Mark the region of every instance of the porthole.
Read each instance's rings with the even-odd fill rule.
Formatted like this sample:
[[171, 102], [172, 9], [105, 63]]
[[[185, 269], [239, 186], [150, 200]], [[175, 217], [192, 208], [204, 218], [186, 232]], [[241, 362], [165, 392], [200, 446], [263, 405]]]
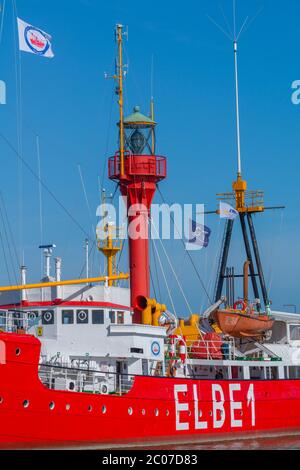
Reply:
[[0, 404], [2, 404], [4, 400], [3, 397], [0, 397]]
[[209, 414], [210, 417], [212, 417], [212, 411], [210, 411]]
[[66, 410], [69, 411], [71, 407], [71, 405], [70, 404], [66, 404]]
[[24, 400], [23, 402], [23, 406], [24, 408], [28, 408], [29, 406], [29, 400]]
[[55, 403], [54, 402], [50, 402], [49, 406], [50, 410], [53, 410], [55, 407]]
[[145, 409], [142, 409], [141, 412], [144, 417], [146, 413]]
[[157, 409], [155, 409], [154, 413], [157, 418], [159, 415], [159, 410]]
[[90, 412], [94, 409], [93, 408], [90, 404], [88, 407], [88, 411]]
[[19, 348], [17, 348], [15, 352], [16, 356], [19, 356], [21, 353], [21, 349]]
[[130, 406], [128, 409], [128, 414], [131, 415], [133, 414], [133, 410]]
[[169, 410], [166, 410], [166, 416], [169, 416]]
[[106, 405], [105, 407], [103, 404], [102, 408], [102, 412], [104, 415], [107, 411]]

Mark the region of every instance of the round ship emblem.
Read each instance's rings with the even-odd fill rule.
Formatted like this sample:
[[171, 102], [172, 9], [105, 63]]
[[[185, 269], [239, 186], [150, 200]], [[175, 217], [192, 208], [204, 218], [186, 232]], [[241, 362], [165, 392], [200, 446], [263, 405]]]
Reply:
[[160, 346], [158, 342], [157, 341], [153, 341], [155, 342], [152, 342], [151, 347], [151, 351], [154, 356], [158, 356], [160, 353]]
[[40, 30], [29, 26], [25, 29], [24, 34], [26, 43], [31, 50], [35, 53], [43, 55], [46, 53], [50, 46], [48, 39], [44, 33]]

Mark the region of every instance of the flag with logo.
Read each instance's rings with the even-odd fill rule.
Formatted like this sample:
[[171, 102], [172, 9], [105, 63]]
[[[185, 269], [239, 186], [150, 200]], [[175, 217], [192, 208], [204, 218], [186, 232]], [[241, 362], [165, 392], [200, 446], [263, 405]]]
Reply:
[[220, 218], [233, 220], [237, 217], [238, 213], [239, 212], [230, 205], [230, 204], [224, 202], [220, 202], [220, 209], [219, 207]]
[[33, 26], [25, 22], [19, 18], [17, 18], [18, 27], [19, 43], [19, 49], [22, 51], [49, 58], [53, 58], [54, 54], [52, 48], [51, 39], [52, 39], [50, 35], [39, 28]]
[[205, 225], [198, 223], [195, 221], [190, 219], [189, 224], [189, 239], [187, 244], [186, 242], [186, 248], [189, 250], [194, 250], [198, 249], [198, 250], [204, 247], [205, 248], [208, 246], [209, 242], [209, 238], [211, 234], [211, 229]]

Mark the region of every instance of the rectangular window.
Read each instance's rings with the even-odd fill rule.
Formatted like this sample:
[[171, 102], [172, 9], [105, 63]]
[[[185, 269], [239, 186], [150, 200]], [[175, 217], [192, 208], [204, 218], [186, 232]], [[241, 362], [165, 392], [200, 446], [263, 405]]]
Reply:
[[54, 323], [54, 310], [43, 310], [42, 313], [42, 324], [45, 325], [53, 325]]
[[137, 348], [133, 347], [134, 348], [130, 348], [130, 352], [132, 353], [143, 354], [144, 352], [145, 351], [141, 348]]
[[290, 325], [290, 340], [293, 341], [300, 341], [300, 325]]
[[77, 324], [87, 324], [88, 322], [88, 310], [83, 309], [81, 310], [77, 310], [76, 313], [76, 320]]
[[115, 311], [111, 310], [110, 312], [109, 310], [109, 318], [111, 323], [115, 323], [116, 322], [115, 315]]
[[117, 314], [117, 324], [124, 324], [124, 312], [122, 311], [118, 311]]
[[37, 311], [29, 311], [27, 314], [28, 323], [29, 327], [31, 327], [39, 324], [39, 312]]
[[67, 324], [73, 324], [74, 322], [74, 311], [72, 310], [62, 310], [62, 324], [66, 325]]
[[92, 324], [104, 324], [104, 310], [92, 310]]

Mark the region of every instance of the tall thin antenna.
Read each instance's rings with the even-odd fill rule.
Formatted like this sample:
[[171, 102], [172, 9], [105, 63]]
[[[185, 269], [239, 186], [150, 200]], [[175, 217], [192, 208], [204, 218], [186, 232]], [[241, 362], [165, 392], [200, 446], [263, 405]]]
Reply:
[[[39, 190], [39, 207], [40, 237], [40, 245], [43, 245], [43, 237], [44, 239], [43, 230], [43, 209], [42, 198], [41, 171], [40, 150], [40, 144], [39, 137], [40, 136], [36, 135], [36, 148], [37, 156], [38, 176], [39, 182], [38, 186]], [[41, 278], [43, 275], [43, 254], [41, 251]]]
[[238, 71], [238, 59], [237, 55], [238, 51], [238, 44], [236, 40], [234, 40], [234, 55], [235, 77], [235, 84], [236, 106], [236, 121], [237, 143], [237, 155], [238, 169], [237, 174], [238, 172], [238, 178], [242, 177], [241, 176], [242, 171], [241, 164], [241, 154], [240, 133], [240, 123], [239, 102], [239, 92]]
[[233, 42], [234, 58], [235, 84], [236, 117], [236, 128], [237, 150], [237, 174], [239, 180], [242, 174], [241, 153], [240, 119], [239, 98], [239, 88], [238, 65], [238, 42], [242, 32], [248, 29], [250, 25], [256, 18], [262, 10], [261, 8], [256, 15], [250, 20], [248, 16], [245, 18], [239, 31], [237, 30], [236, 11], [236, 0], [232, 0], [233, 28], [233, 33], [224, 11], [220, 5], [221, 12], [225, 22], [227, 29], [225, 29], [212, 18], [207, 15], [211, 22], [228, 38]]

